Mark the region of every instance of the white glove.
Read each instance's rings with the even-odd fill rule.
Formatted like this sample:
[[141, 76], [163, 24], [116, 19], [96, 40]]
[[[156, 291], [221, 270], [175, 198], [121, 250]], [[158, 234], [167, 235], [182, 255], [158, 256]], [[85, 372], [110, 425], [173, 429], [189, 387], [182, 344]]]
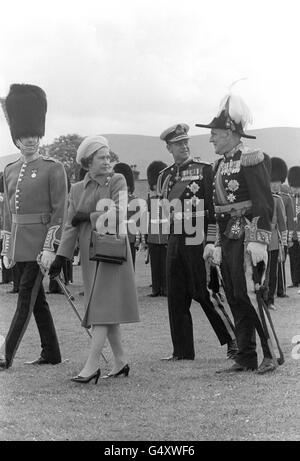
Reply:
[[215, 250], [214, 244], [208, 243], [210, 244], [206, 244], [205, 249], [204, 247], [203, 257], [204, 261], [209, 260], [213, 258], [214, 248]]
[[3, 263], [6, 269], [8, 269], [12, 268], [15, 264], [15, 262], [7, 257], [8, 256], [3, 256]]
[[256, 266], [259, 262], [263, 261], [267, 267], [268, 259], [267, 245], [263, 243], [255, 242], [249, 242], [247, 246], [247, 250], [249, 254], [250, 253], [253, 266]]
[[41, 255], [40, 262], [43, 268], [47, 271], [49, 270], [50, 266], [51, 265], [55, 258], [55, 253], [51, 251], [45, 250], [43, 250]]
[[220, 246], [218, 246], [214, 248], [213, 259], [213, 263], [219, 266], [221, 264], [222, 260], [222, 251]]

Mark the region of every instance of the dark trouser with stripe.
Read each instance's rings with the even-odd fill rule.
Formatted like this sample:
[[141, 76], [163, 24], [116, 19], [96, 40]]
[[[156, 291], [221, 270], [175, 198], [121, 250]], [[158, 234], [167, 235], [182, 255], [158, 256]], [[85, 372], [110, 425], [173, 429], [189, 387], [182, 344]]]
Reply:
[[165, 295], [167, 294], [166, 269], [166, 262], [167, 250], [166, 245], [162, 245], [158, 244], [148, 243], [149, 252], [150, 258], [151, 271], [152, 285], [152, 290], [153, 294], [158, 294]]
[[279, 250], [270, 250], [268, 254], [268, 266], [269, 274], [268, 295], [268, 304], [274, 304], [274, 297], [276, 289], [277, 283], [277, 275], [279, 263], [278, 262], [278, 258]]
[[288, 253], [289, 251], [290, 262], [290, 266], [292, 285], [296, 286], [300, 285], [300, 246], [299, 242], [294, 240], [293, 242], [293, 246], [289, 248]]
[[[39, 271], [39, 265], [34, 261], [32, 262], [18, 262], [17, 265], [20, 275], [19, 296], [18, 294], [17, 308], [8, 332], [5, 343], [5, 352], [6, 360], [9, 366], [11, 365], [22, 338], [26, 330], [32, 312], [30, 306], [31, 296], [35, 281]], [[61, 362], [61, 356], [57, 337], [51, 313], [45, 297], [44, 289], [41, 282], [36, 301], [33, 308], [33, 312], [41, 340], [41, 345], [42, 349], [41, 356], [46, 360], [54, 364]]]
[[167, 253], [167, 282], [169, 318], [172, 342], [173, 342], [173, 355], [181, 359], [194, 359], [195, 353], [194, 349], [193, 326], [190, 310], [191, 303], [193, 299], [199, 302], [216, 334], [219, 340], [221, 345], [225, 344], [231, 341], [234, 337], [233, 332], [228, 329], [222, 318], [219, 314], [214, 302], [207, 288], [206, 272], [205, 265], [203, 258], [203, 245], [185, 245], [185, 237], [181, 235], [171, 235], [168, 242]]
[[235, 360], [239, 364], [246, 367], [257, 367], [257, 358], [256, 347], [255, 330], [257, 330], [261, 341], [263, 352], [265, 357], [271, 357], [271, 355], [261, 323], [257, 313], [249, 298], [247, 290], [247, 286], [244, 268], [244, 236], [237, 240], [228, 239], [223, 234], [221, 238], [222, 252], [222, 260], [221, 269], [225, 287], [226, 297], [234, 318], [235, 326], [235, 330], [239, 351]]
[[287, 246], [284, 246], [284, 248], [285, 260], [281, 262], [278, 262], [278, 266], [277, 283], [277, 296], [281, 297], [282, 296], [286, 294], [286, 280], [285, 267], [285, 263], [287, 255]]

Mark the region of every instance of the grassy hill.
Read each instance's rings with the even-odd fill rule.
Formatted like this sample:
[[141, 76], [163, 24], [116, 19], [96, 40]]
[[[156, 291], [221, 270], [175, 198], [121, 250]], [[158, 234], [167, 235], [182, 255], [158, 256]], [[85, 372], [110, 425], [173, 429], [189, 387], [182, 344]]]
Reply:
[[[146, 177], [146, 170], [148, 165], [151, 161], [160, 159], [168, 164], [173, 160], [166, 148], [164, 143], [158, 137], [138, 135], [116, 134], [105, 134], [110, 143], [112, 150], [119, 155], [120, 161], [132, 164], [136, 164], [139, 171], [141, 172], [140, 177], [142, 179]], [[258, 137], [256, 140], [245, 140], [248, 146], [259, 147], [271, 156], [279, 156], [285, 159], [289, 167], [295, 165], [300, 164], [300, 128], [284, 127], [278, 128], [267, 128], [248, 131]], [[216, 158], [213, 149], [209, 141], [209, 134], [201, 134], [202, 129], [199, 129], [199, 135], [192, 136], [191, 143], [191, 152], [193, 156], [201, 157], [205, 161], [213, 162]], [[0, 156], [0, 171], [2, 171], [5, 165], [10, 162], [15, 160], [19, 155], [13, 155], [6, 156]]]

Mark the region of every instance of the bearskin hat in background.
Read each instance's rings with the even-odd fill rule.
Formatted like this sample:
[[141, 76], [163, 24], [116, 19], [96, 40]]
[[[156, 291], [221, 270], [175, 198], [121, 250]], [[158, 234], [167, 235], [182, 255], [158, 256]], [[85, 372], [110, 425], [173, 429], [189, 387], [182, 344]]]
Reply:
[[160, 171], [161, 171], [168, 166], [163, 162], [161, 161], [152, 161], [154, 162], [150, 163], [147, 169], [147, 179], [149, 184], [150, 190], [154, 190], [154, 187], [157, 183], [158, 178]]
[[27, 84], [12, 84], [9, 93], [6, 98], [5, 105], [9, 123], [12, 138], [14, 142], [22, 137], [34, 136], [43, 137], [45, 133], [45, 120], [47, 109], [47, 101], [45, 92], [38, 86]]
[[115, 164], [113, 168], [116, 173], [124, 174], [122, 175], [125, 177], [128, 188], [130, 193], [133, 193], [135, 188], [134, 183], [134, 177], [133, 172], [131, 168], [128, 164], [120, 162], [120, 163]]
[[291, 187], [300, 187], [300, 166], [293, 166], [295, 167], [291, 167], [288, 172], [288, 182]]
[[276, 157], [272, 157], [271, 160], [271, 181], [274, 182], [281, 181], [279, 182], [284, 183], [287, 177], [288, 169], [286, 164], [284, 160], [280, 158]]

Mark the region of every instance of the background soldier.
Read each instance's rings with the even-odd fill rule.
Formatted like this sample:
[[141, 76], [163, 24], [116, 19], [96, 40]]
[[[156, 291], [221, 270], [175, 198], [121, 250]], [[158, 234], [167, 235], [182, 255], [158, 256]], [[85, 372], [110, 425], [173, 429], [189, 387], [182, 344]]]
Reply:
[[47, 108], [46, 95], [42, 89], [33, 85], [15, 84], [11, 86], [5, 103], [12, 139], [21, 152], [21, 157], [6, 167], [4, 173], [4, 189], [5, 193], [4, 216], [4, 236], [3, 249], [4, 261], [7, 267], [11, 267], [16, 263], [21, 277], [16, 311], [9, 329], [5, 343], [5, 359], [0, 364], [1, 368], [9, 368], [28, 324], [32, 311], [36, 321], [41, 341], [42, 352], [40, 357], [31, 363], [40, 365], [49, 363], [54, 364], [61, 362], [61, 355], [53, 321], [45, 295], [42, 283], [42, 276], [37, 260], [38, 254], [43, 268], [48, 269], [55, 256], [55, 247], [59, 242], [66, 204], [67, 194], [66, 174], [62, 164], [50, 158], [42, 157], [39, 153], [39, 142], [45, 131], [45, 119]]
[[288, 182], [291, 189], [292, 198], [293, 202], [294, 218], [294, 230], [292, 238], [292, 245], [289, 249], [290, 262], [292, 285], [292, 287], [296, 287], [300, 286], [300, 166], [294, 166], [289, 169], [288, 174]]
[[116, 173], [122, 174], [125, 178], [127, 186], [128, 194], [128, 201], [127, 220], [126, 218], [127, 224], [127, 230], [130, 247], [132, 256], [133, 266], [135, 268], [136, 251], [139, 247], [141, 239], [141, 236], [139, 232], [135, 233], [130, 232], [130, 223], [133, 224], [133, 221], [131, 221], [132, 216], [135, 214], [135, 210], [129, 210], [130, 204], [131, 201], [137, 198], [134, 194], [135, 186], [133, 173], [131, 168], [128, 164], [120, 162], [115, 165], [113, 169]]
[[[175, 163], [161, 172], [158, 181], [157, 190], [160, 196], [169, 201], [178, 200], [181, 205], [181, 211], [174, 211], [171, 215], [170, 235], [167, 250], [167, 288], [169, 319], [173, 346], [173, 354], [164, 360], [181, 360], [186, 359], [193, 360], [195, 356], [193, 334], [193, 327], [190, 307], [193, 299], [199, 302], [212, 326], [221, 344], [228, 344], [228, 353], [236, 353], [235, 337], [232, 329], [220, 312], [219, 307], [208, 291], [207, 286], [205, 263], [203, 257], [203, 238], [208, 242], [213, 242], [215, 238], [215, 229], [212, 196], [212, 166], [203, 162], [195, 161], [190, 157], [188, 125], [184, 124], [177, 124], [164, 131], [160, 137], [166, 144], [168, 150], [173, 156]], [[195, 236], [184, 231], [197, 225], [200, 221], [204, 224], [204, 233], [202, 240], [197, 244], [192, 243]], [[199, 205], [204, 202], [204, 210], [199, 210]], [[177, 233], [177, 227], [181, 227], [181, 233]]]
[[157, 181], [160, 172], [168, 166], [163, 162], [159, 161], [154, 161], [147, 167], [147, 178], [150, 190], [148, 197], [148, 206], [149, 220], [148, 233], [146, 237], [147, 246], [149, 253], [151, 269], [152, 291], [148, 296], [152, 297], [163, 296], [167, 296], [166, 267], [166, 261], [168, 237], [168, 233], [163, 232], [163, 226], [167, 219], [166, 217], [163, 217], [163, 212], [157, 192]]
[[267, 249], [271, 236], [271, 223], [273, 212], [273, 199], [270, 187], [270, 177], [265, 161], [265, 156], [262, 151], [246, 148], [241, 141], [241, 137], [250, 138], [256, 138], [245, 134], [244, 127], [251, 118], [249, 110], [242, 99], [237, 96], [227, 95], [221, 103], [219, 112], [209, 125], [197, 124], [195, 125], [211, 129], [210, 141], [214, 146], [216, 154], [221, 157], [216, 163], [215, 168], [214, 199], [217, 224], [217, 239], [215, 244], [214, 259], [216, 264], [220, 264], [225, 287], [226, 296], [234, 317], [236, 330], [236, 336], [239, 350], [232, 367], [221, 371], [230, 372], [238, 372], [250, 369], [257, 369], [257, 358], [255, 336], [255, 328], [260, 335], [264, 356], [263, 361], [259, 368], [258, 373], [264, 373], [275, 369], [272, 357], [262, 325], [254, 307], [250, 301], [244, 269], [244, 247], [250, 253], [252, 265], [255, 266], [262, 261], [267, 264]]

